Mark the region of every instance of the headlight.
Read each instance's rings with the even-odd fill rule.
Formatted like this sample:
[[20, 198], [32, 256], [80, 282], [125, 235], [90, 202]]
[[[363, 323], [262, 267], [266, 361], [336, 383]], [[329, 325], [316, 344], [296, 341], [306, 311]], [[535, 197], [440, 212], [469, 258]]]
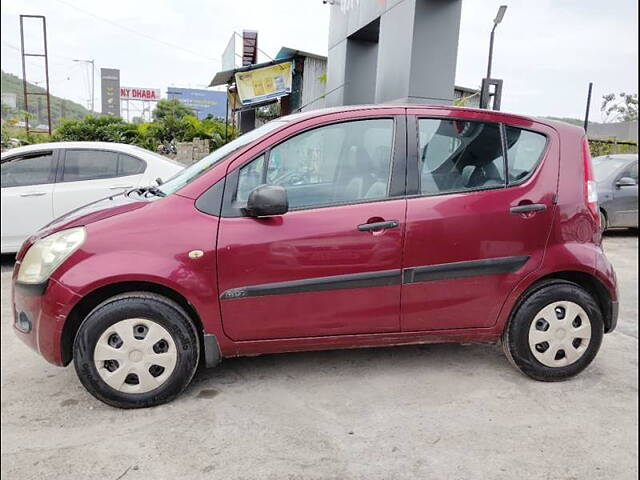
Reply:
[[77, 227], [54, 233], [35, 242], [28, 250], [21, 262], [17, 278], [17, 282], [32, 284], [38, 284], [43, 282], [78, 248], [82, 245], [86, 237], [86, 232], [84, 227]]

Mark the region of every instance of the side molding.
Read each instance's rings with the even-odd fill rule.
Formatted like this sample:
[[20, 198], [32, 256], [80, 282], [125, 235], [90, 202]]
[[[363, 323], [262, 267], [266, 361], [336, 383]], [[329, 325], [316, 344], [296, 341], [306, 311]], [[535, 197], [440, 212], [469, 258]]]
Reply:
[[316, 291], [372, 287], [427, 282], [440, 280], [509, 273], [514, 272], [521, 268], [528, 260], [529, 256], [515, 256], [412, 267], [402, 269], [380, 271], [312, 278], [300, 280], [246, 286], [229, 289], [221, 293], [220, 300], [227, 300], [251, 297], [289, 294]]

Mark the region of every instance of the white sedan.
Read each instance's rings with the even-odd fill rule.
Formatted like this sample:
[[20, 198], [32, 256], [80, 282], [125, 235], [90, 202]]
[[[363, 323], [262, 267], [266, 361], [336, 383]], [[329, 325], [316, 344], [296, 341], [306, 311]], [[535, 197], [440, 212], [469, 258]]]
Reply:
[[133, 145], [99, 142], [61, 142], [38, 144], [20, 147], [1, 153], [1, 253], [15, 253], [25, 239], [33, 233], [59, 216], [93, 201], [134, 188], [151, 185], [157, 179], [166, 180], [182, 170], [183, 166], [165, 157]]

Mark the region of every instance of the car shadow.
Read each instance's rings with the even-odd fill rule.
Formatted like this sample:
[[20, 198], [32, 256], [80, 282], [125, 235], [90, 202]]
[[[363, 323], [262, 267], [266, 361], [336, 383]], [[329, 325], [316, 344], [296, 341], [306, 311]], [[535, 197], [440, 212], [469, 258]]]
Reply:
[[638, 229], [628, 228], [622, 228], [618, 229], [611, 229], [604, 232], [604, 238], [611, 237], [638, 237]]
[[431, 374], [465, 378], [489, 371], [500, 377], [511, 376], [515, 379], [522, 377], [508, 362], [500, 347], [494, 344], [465, 344], [447, 343], [364, 348], [272, 354], [249, 357], [226, 358], [214, 368], [200, 368], [187, 391], [202, 398], [210, 388], [221, 392], [240, 382], [245, 386], [267, 382], [294, 382], [299, 379], [324, 377], [329, 382], [337, 381], [402, 375], [406, 378], [417, 378], [429, 368]]
[[1, 257], [1, 262], [0, 264], [2, 273], [3, 272], [12, 270], [15, 263], [15, 254], [2, 254]]

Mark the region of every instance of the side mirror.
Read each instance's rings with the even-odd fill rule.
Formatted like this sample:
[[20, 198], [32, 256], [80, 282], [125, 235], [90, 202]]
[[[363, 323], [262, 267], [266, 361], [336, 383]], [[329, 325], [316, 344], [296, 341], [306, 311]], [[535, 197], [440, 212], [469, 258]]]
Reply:
[[637, 186], [637, 182], [632, 178], [628, 177], [622, 177], [616, 182], [616, 186], [619, 188], [623, 187], [636, 186]]
[[253, 217], [262, 217], [267, 216], [282, 215], [288, 212], [289, 207], [287, 193], [285, 187], [270, 185], [263, 185], [257, 187], [250, 192], [245, 210], [247, 215]]

